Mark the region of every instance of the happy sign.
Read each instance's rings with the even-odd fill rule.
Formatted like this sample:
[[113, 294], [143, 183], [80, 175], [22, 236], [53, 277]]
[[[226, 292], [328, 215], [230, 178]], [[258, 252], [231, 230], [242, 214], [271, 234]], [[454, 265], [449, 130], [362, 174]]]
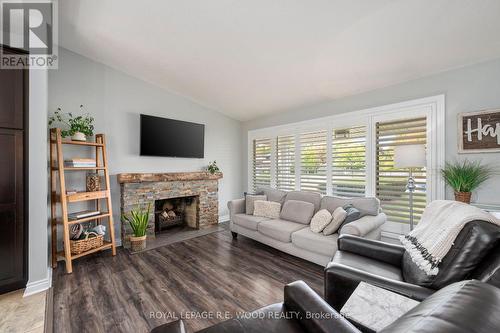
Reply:
[[465, 113], [459, 115], [459, 128], [460, 132], [459, 141], [459, 152], [464, 153], [468, 152], [472, 153], [477, 152], [500, 152], [500, 110], [491, 110], [487, 111], [484, 111]]

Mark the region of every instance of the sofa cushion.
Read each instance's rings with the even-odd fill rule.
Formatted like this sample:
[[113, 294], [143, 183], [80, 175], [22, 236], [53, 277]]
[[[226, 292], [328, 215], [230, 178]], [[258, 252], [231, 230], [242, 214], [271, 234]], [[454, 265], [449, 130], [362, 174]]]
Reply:
[[258, 231], [264, 235], [277, 240], [284, 242], [291, 242], [291, 235], [295, 232], [304, 228], [308, 228], [306, 225], [299, 223], [292, 222], [279, 219], [269, 220], [263, 221], [258, 224]]
[[326, 236], [321, 233], [316, 233], [309, 229], [311, 228], [305, 228], [292, 233], [292, 243], [298, 247], [312, 252], [331, 257], [337, 249], [337, 244], [338, 234]]
[[347, 212], [341, 207], [337, 207], [339, 208], [335, 209], [332, 215], [332, 219], [330, 223], [324, 228], [323, 233], [323, 234], [327, 236], [336, 233], [344, 221], [347, 215]]
[[257, 227], [259, 223], [263, 221], [268, 220], [268, 218], [250, 215], [249, 215], [241, 213], [239, 214], [234, 214], [232, 222], [235, 224], [248, 229], [258, 231]]
[[321, 194], [317, 192], [305, 191], [292, 191], [287, 194], [285, 201], [292, 200], [303, 201], [312, 203], [314, 206], [314, 212], [317, 212], [320, 208], [321, 198]]
[[258, 195], [248, 194], [245, 196], [246, 214], [251, 215], [253, 215], [254, 211], [254, 202], [257, 200], [267, 200], [267, 196], [265, 195]]
[[342, 208], [346, 211], [347, 214], [339, 228], [340, 231], [345, 225], [346, 225], [359, 219], [363, 216], [359, 210], [350, 204], [347, 205]]
[[277, 202], [259, 200], [255, 200], [257, 201], [254, 201], [254, 216], [257, 216], [271, 218], [279, 218], [280, 214], [281, 206], [281, 204]]
[[286, 191], [279, 190], [268, 187], [260, 187], [262, 188], [258, 188], [256, 192], [260, 194], [264, 194], [267, 196], [267, 200], [280, 203], [282, 206], [284, 202], [287, 195]]
[[281, 211], [280, 216], [281, 219], [304, 224], [309, 224], [314, 213], [314, 205], [309, 202], [294, 200], [286, 200]]
[[310, 227], [311, 231], [318, 233], [322, 232], [325, 227], [332, 221], [332, 214], [329, 213], [328, 210], [324, 209], [319, 211], [315, 214], [314, 215], [311, 220]]
[[333, 196], [324, 196], [321, 201], [320, 209], [328, 209], [331, 213], [338, 207], [343, 207], [346, 205], [351, 204], [361, 212], [361, 216], [367, 215], [371, 215], [376, 216], [380, 211], [380, 202], [377, 198], [373, 197], [349, 198], [345, 198]]

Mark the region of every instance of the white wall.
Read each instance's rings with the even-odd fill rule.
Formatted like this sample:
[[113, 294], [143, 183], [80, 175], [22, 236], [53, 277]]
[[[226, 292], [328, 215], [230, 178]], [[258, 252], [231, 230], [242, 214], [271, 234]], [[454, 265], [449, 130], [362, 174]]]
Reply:
[[[219, 184], [219, 216], [228, 216], [227, 201], [241, 196], [242, 192], [241, 174], [243, 157], [240, 150], [241, 144], [241, 123], [213, 110], [208, 109], [183, 97], [127, 75], [95, 61], [61, 48], [59, 54], [59, 69], [49, 71], [49, 110], [50, 114], [60, 106], [65, 112], [77, 112], [80, 104], [84, 104], [86, 111], [95, 116], [96, 133], [106, 133], [110, 172], [116, 235], [120, 237], [120, 187], [116, 180], [116, 174], [132, 172], [178, 172], [202, 170], [211, 160], [216, 160], [224, 175]], [[205, 124], [205, 159], [168, 158], [164, 157], [139, 157], [139, 117], [141, 113]], [[84, 182], [75, 179], [73, 174], [74, 186], [84, 188]]]
[[[242, 166], [243, 187], [247, 188], [247, 135], [249, 130], [285, 124], [379, 106], [420, 98], [442, 94], [446, 96], [446, 160], [451, 161], [457, 158], [479, 159], [486, 163], [494, 164], [500, 167], [500, 153], [468, 154], [457, 154], [458, 124], [457, 119], [458, 113], [486, 109], [500, 108], [500, 59], [454, 70], [389, 87], [339, 99], [326, 103], [294, 109], [249, 121], [243, 123], [242, 140], [242, 147], [244, 162]], [[484, 204], [491, 204], [500, 206], [500, 174], [473, 194], [473, 201]], [[452, 192], [448, 189], [447, 198], [453, 198]]]
[[47, 212], [48, 194], [47, 147], [47, 107], [48, 79], [47, 70], [35, 69], [30, 71], [29, 80], [29, 140], [28, 144], [29, 154], [29, 167], [28, 171], [29, 191], [29, 265], [29, 278], [25, 293], [27, 295], [50, 288], [50, 272], [48, 258], [49, 248], [48, 241], [49, 225]]

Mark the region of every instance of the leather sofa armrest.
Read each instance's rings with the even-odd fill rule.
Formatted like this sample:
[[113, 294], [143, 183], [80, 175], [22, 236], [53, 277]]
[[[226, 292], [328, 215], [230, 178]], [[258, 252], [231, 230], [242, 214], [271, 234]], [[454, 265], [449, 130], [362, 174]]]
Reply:
[[229, 201], [227, 205], [229, 210], [231, 221], [234, 214], [245, 213], [246, 209], [246, 205], [245, 204], [246, 200], [243, 198], [239, 199], [237, 199]]
[[370, 215], [366, 215], [355, 221], [348, 223], [343, 226], [339, 232], [339, 235], [348, 234], [356, 236], [364, 236], [375, 230], [379, 228], [387, 221], [387, 217], [384, 213], [380, 213], [376, 216]]
[[333, 308], [339, 311], [347, 301], [358, 285], [362, 281], [370, 284], [393, 292], [412, 299], [419, 301], [423, 300], [435, 292], [435, 290], [408, 283], [403, 281], [395, 280], [373, 274], [345, 265], [331, 262], [325, 270], [324, 282], [325, 290], [325, 299]]
[[365, 238], [348, 235], [343, 235], [338, 238], [338, 250], [352, 253], [400, 267], [405, 250], [403, 246]]
[[180, 319], [174, 321], [157, 327], [151, 330], [150, 333], [186, 333], [186, 332], [183, 321]]
[[291, 312], [298, 317], [301, 325], [305, 328], [307, 332], [357, 333], [360, 331], [331, 307], [315, 292], [303, 281], [295, 281], [285, 286], [284, 293], [284, 304], [287, 312]]

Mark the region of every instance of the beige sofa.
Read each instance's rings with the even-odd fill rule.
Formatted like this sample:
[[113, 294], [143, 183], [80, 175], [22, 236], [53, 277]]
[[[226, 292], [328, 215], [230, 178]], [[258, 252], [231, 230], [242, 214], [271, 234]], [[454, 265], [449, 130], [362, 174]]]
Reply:
[[[381, 227], [386, 221], [386, 215], [381, 211], [378, 199], [374, 198], [347, 198], [323, 196], [316, 192], [298, 191], [287, 192], [269, 188], [258, 189], [259, 193], [264, 193], [269, 201], [281, 202], [282, 206], [291, 199], [289, 206], [297, 201], [304, 201], [314, 204], [314, 213], [321, 209], [326, 209], [331, 212], [340, 206], [351, 204], [359, 210], [364, 216], [357, 220], [344, 225], [338, 233], [326, 236], [321, 233], [313, 233], [309, 227], [310, 217], [298, 216], [292, 221], [281, 218], [272, 219], [246, 214], [245, 198], [229, 201], [228, 206], [230, 213], [230, 229], [235, 237], [239, 234], [253, 239], [287, 253], [324, 266], [330, 261], [337, 249], [337, 241], [339, 234], [349, 234], [379, 240], [381, 233]], [[301, 215], [299, 208], [296, 215]]]

